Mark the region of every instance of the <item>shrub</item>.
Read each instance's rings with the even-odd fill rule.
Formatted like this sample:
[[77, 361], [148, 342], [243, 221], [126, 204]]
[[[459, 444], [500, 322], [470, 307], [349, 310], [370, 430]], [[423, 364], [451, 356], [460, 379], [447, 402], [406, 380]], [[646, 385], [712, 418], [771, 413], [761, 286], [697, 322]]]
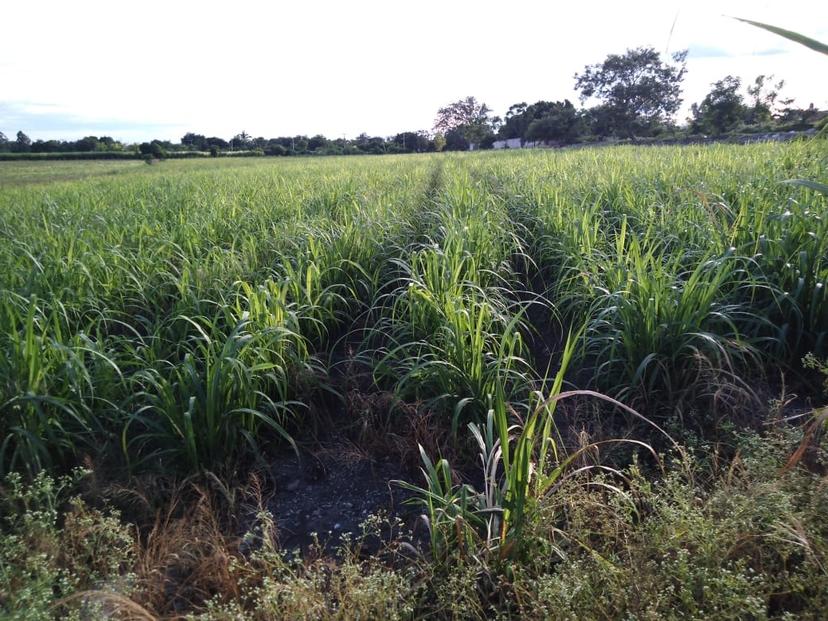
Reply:
[[72, 476], [58, 479], [40, 473], [30, 484], [24, 484], [19, 474], [9, 475], [0, 489], [1, 522], [0, 529], [0, 614], [4, 619], [47, 620], [55, 618], [92, 618], [102, 616], [106, 607], [90, 591], [109, 591], [125, 597], [130, 594], [133, 584], [134, 541], [132, 530], [121, 524], [118, 512], [93, 510], [77, 497], [68, 498], [69, 493], [83, 475], [83, 471], [75, 471]]

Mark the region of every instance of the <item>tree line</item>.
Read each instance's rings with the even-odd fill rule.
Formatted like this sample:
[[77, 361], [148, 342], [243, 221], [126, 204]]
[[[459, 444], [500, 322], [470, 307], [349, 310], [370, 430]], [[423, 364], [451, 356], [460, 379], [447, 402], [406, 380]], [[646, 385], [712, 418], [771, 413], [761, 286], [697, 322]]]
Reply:
[[11, 140], [0, 131], [0, 153], [27, 154], [61, 154], [132, 153], [136, 156], [161, 157], [190, 153], [216, 156], [225, 154], [286, 156], [291, 155], [347, 155], [424, 152], [443, 150], [444, 142], [440, 135], [432, 135], [425, 131], [405, 131], [390, 137], [370, 136], [364, 133], [353, 139], [329, 139], [322, 135], [307, 136], [300, 135], [272, 138], [254, 137], [243, 131], [228, 140], [218, 137], [189, 132], [184, 135], [178, 144], [167, 140], [156, 140], [133, 144], [122, 143], [107, 136], [100, 137], [88, 136], [75, 141], [45, 140], [32, 141], [23, 131], [18, 131], [15, 139]]
[[93, 152], [108, 152], [128, 150], [128, 146], [121, 142], [109, 136], [89, 136], [73, 141], [49, 140], [39, 140], [33, 141], [22, 131], [18, 131], [14, 140], [10, 140], [4, 133], [0, 131], [0, 152], [28, 153], [32, 152], [39, 153]]
[[711, 85], [711, 89], [701, 102], [692, 104], [690, 117], [682, 125], [674, 118], [682, 104], [682, 86], [686, 73], [686, 50], [665, 58], [651, 46], [626, 50], [625, 54], [610, 54], [603, 62], [587, 66], [574, 76], [580, 107], [568, 100], [513, 103], [503, 117], [492, 116], [489, 107], [470, 96], [439, 109], [435, 126], [445, 137], [447, 148], [464, 149], [474, 145], [478, 148], [489, 148], [498, 140], [515, 140], [557, 145], [612, 139], [652, 138], [703, 135], [721, 136], [726, 134], [802, 130], [825, 124], [828, 113], [816, 109], [812, 104], [807, 108], [795, 107], [792, 99], [783, 97], [784, 80], [775, 80], [774, 76], [758, 75], [743, 91], [740, 77], [727, 76]]
[[389, 137], [373, 136], [364, 133], [353, 139], [300, 135], [271, 138], [254, 137], [243, 131], [229, 139], [189, 132], [177, 143], [160, 140], [128, 145], [107, 136], [88, 136], [74, 141], [32, 140], [20, 130], [13, 141], [0, 132], [0, 152], [23, 153], [62, 153], [129, 152], [148, 158], [187, 153], [217, 156], [225, 154], [286, 156], [295, 155], [341, 155], [407, 153], [491, 148], [499, 140], [561, 145], [610, 139], [654, 138], [793, 130], [801, 130], [826, 124], [826, 113], [814, 108], [796, 108], [792, 99], [783, 97], [784, 80], [775, 80], [773, 76], [759, 75], [743, 89], [742, 78], [729, 75], [712, 84], [710, 92], [701, 101], [692, 105], [690, 117], [681, 125], [674, 118], [682, 103], [682, 86], [686, 73], [687, 51], [664, 56], [651, 47], [641, 47], [609, 55], [600, 63], [589, 65], [574, 76], [580, 106], [568, 100], [513, 103], [502, 117], [494, 115], [487, 105], [470, 96], [440, 108], [431, 131], [419, 130], [405, 131]]

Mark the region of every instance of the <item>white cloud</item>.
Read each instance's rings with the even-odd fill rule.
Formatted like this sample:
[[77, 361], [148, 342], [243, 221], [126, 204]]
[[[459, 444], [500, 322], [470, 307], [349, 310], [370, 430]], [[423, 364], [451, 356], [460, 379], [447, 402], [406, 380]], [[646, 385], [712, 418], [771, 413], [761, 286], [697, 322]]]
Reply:
[[[226, 2], [154, 0], [129, 3], [105, 1], [4, 0], [4, 34], [0, 41], [0, 79], [4, 102], [33, 102], [54, 106], [54, 116], [41, 106], [13, 119], [0, 107], [0, 128], [8, 134], [20, 128], [36, 137], [76, 136], [107, 129], [117, 137], [133, 139], [157, 137], [176, 139], [187, 129], [227, 137], [240, 131], [266, 136], [320, 132], [332, 137], [366, 132], [383, 136], [404, 129], [429, 128], [438, 106], [471, 93], [501, 113], [513, 102], [573, 98], [573, 74], [608, 54], [643, 44], [671, 51], [688, 47], [709, 52], [689, 55], [685, 100], [701, 100], [711, 83], [729, 73], [751, 79], [758, 73], [773, 73], [787, 80], [787, 93], [804, 105], [828, 106], [828, 94], [814, 74], [823, 75], [828, 59], [780, 38], [723, 16], [736, 15], [777, 24], [819, 38], [828, 39], [828, 5], [796, 0], [784, 3], [729, 0], [564, 3], [516, 1], [423, 0], [409, 3], [372, 1]], [[30, 126], [9, 126], [13, 122], [30, 122]]]

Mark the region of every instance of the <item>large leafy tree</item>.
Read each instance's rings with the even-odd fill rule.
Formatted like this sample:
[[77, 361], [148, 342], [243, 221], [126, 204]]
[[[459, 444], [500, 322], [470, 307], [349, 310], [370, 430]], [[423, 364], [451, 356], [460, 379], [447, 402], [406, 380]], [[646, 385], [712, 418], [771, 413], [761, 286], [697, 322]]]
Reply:
[[82, 152], [89, 152], [97, 150], [100, 144], [98, 137], [94, 136], [88, 136], [83, 138], [76, 141], [75, 146], [76, 150]]
[[529, 124], [524, 136], [528, 140], [567, 143], [575, 142], [583, 130], [583, 121], [580, 113], [570, 101], [566, 100], [562, 102], [538, 102], [549, 104], [538, 117]]
[[413, 152], [424, 152], [432, 150], [433, 146], [427, 134], [421, 131], [409, 131], [399, 133], [393, 138], [393, 142], [396, 146], [397, 150], [408, 153]]
[[747, 87], [747, 92], [753, 102], [748, 115], [748, 121], [755, 124], [760, 123], [769, 123], [786, 108], [793, 104], [793, 98], [780, 98], [780, 93], [786, 83], [783, 79], [774, 83], [774, 75], [762, 75], [756, 77], [753, 83]]
[[16, 145], [17, 151], [22, 152], [26, 152], [30, 151], [31, 147], [31, 139], [22, 131], [18, 131], [16, 135]]
[[253, 145], [252, 137], [245, 131], [243, 131], [236, 135], [231, 139], [230, 144], [232, 148], [239, 149], [250, 149]]
[[741, 84], [740, 78], [729, 75], [713, 84], [711, 90], [705, 97], [700, 104], [693, 104], [691, 108], [692, 116], [692, 130], [697, 133], [721, 134], [729, 131], [745, 119], [749, 111], [740, 92]]
[[508, 139], [519, 138], [523, 140], [538, 140], [568, 142], [575, 141], [582, 128], [581, 113], [566, 99], [564, 102], [539, 101], [531, 105], [524, 103], [515, 104], [510, 107], [505, 116], [505, 120], [499, 132], [500, 137]]
[[505, 115], [505, 118], [499, 131], [500, 137], [506, 139], [523, 138], [530, 122], [535, 118], [533, 113], [526, 113], [530, 106], [525, 102], [521, 102], [511, 105]]
[[315, 151], [323, 149], [329, 142], [327, 138], [321, 134], [317, 134], [308, 140], [308, 151]]
[[470, 143], [460, 128], [449, 129], [445, 134], [445, 141], [444, 150], [449, 151], [464, 151], [470, 149]]
[[648, 135], [670, 121], [681, 105], [681, 85], [686, 72], [686, 50], [673, 54], [670, 62], [665, 62], [659, 52], [649, 46], [627, 50], [624, 54], [610, 54], [602, 63], [586, 66], [582, 73], [575, 75], [576, 89], [580, 91], [582, 102], [591, 99], [598, 99], [603, 106], [602, 114], [611, 121], [615, 133], [625, 136]]
[[224, 149], [229, 147], [229, 143], [225, 140], [219, 137], [214, 136], [206, 138], [205, 143], [206, 148], [214, 147], [220, 149]]
[[208, 140], [204, 135], [188, 132], [181, 139], [181, 144], [189, 148], [197, 150], [205, 150], [209, 145]]
[[439, 109], [434, 126], [435, 131], [446, 135], [447, 148], [451, 149], [453, 142], [449, 137], [450, 133], [461, 139], [453, 141], [458, 147], [463, 143], [480, 143], [492, 134], [489, 116], [491, 111], [485, 103], [479, 103], [475, 97], [469, 96]]

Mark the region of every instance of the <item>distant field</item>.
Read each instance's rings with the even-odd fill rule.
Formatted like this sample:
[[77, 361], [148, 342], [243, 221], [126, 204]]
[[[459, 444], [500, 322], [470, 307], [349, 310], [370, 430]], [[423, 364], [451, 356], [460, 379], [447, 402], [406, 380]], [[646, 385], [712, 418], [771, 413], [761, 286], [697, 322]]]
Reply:
[[[148, 165], [142, 160], [99, 160], [71, 161], [55, 160], [53, 161], [0, 161], [0, 186], [34, 184], [76, 180], [101, 176], [114, 176], [130, 173], [140, 174], [157, 172], [158, 163]], [[205, 160], [170, 160], [163, 163], [164, 172], [170, 172], [171, 169], [190, 170], [208, 166], [214, 168], [244, 166], [246, 162], [239, 160], [228, 161], [224, 158], [220, 161], [203, 159]]]
[[68, 181], [103, 175], [116, 175], [124, 172], [140, 170], [139, 165], [147, 166], [143, 162], [131, 161], [76, 161], [30, 162], [18, 161], [0, 162], [0, 186], [46, 183], [61, 181]]
[[[768, 532], [766, 514], [685, 541], [697, 524], [681, 520], [700, 505], [702, 478], [669, 488], [667, 501], [642, 483], [637, 470], [616, 485], [630, 491], [632, 513], [623, 528], [638, 529], [639, 511], [670, 523], [669, 529], [635, 535], [664, 545], [629, 565], [606, 521], [591, 525], [589, 510], [559, 512], [556, 478], [572, 464], [560, 456], [592, 433], [630, 433], [667, 451], [677, 446], [624, 409], [594, 400], [564, 410], [555, 439], [554, 404], [543, 400], [571, 387], [597, 391], [635, 409], [704, 456], [680, 472], [710, 467], [715, 485], [727, 486], [744, 473], [746, 484], [720, 498], [748, 498], [758, 471], [782, 473], [780, 450], [771, 461], [758, 439], [743, 462], [730, 434], [742, 425], [764, 428], [766, 417], [781, 415], [793, 389], [800, 404], [824, 402], [821, 384], [802, 365], [804, 355], [828, 356], [828, 216], [825, 196], [781, 182], [795, 177], [828, 182], [828, 142], [815, 140], [783, 144], [549, 150], [369, 157], [119, 162], [0, 163], [0, 472], [61, 472], [83, 461], [119, 478], [221, 473], [234, 480], [254, 467], [265, 473], [274, 456], [334, 434], [346, 435], [352, 455], [384, 453], [395, 465], [421, 462], [417, 444], [457, 459], [460, 471], [432, 464], [429, 550], [439, 578], [440, 559], [455, 558], [521, 559], [527, 572], [558, 571], [558, 565], [540, 568], [535, 546], [552, 558], [562, 546], [586, 564], [565, 566], [586, 583], [592, 575], [620, 576], [603, 557], [583, 555], [588, 541], [624, 569], [647, 567], [658, 596], [641, 595], [661, 613], [695, 601], [695, 591], [663, 598], [662, 568], [672, 562], [674, 545], [684, 546], [687, 562], [719, 562], [720, 548], [705, 557], [706, 536], [726, 547], [745, 532]], [[783, 573], [762, 550], [726, 567], [734, 575], [732, 612], [753, 592], [761, 612], [790, 584], [773, 582]], [[796, 552], [810, 585], [789, 601], [818, 601], [821, 536], [811, 531], [817, 552]], [[628, 505], [606, 499], [606, 472], [565, 498], [577, 508], [592, 484], [603, 486], [592, 499], [613, 521], [627, 515]], [[480, 496], [455, 486], [465, 469], [479, 467], [478, 448], [499, 483]], [[750, 497], [739, 510], [717, 503], [703, 519], [713, 524], [774, 505], [776, 496]], [[564, 587], [528, 581], [513, 601], [516, 610], [544, 594], [577, 597]], [[615, 586], [620, 599], [593, 619], [627, 610], [629, 576]], [[421, 586], [411, 586], [412, 610], [438, 610], [437, 597], [418, 599]], [[571, 465], [591, 464], [600, 454], [596, 445]], [[814, 499], [807, 515], [824, 524], [825, 512]], [[580, 528], [577, 546], [559, 536], [567, 527]], [[685, 583], [677, 563], [668, 586]], [[732, 467], [718, 463], [721, 454], [736, 455]], [[789, 520], [810, 519], [790, 508]], [[765, 534], [740, 538], [745, 547]]]

